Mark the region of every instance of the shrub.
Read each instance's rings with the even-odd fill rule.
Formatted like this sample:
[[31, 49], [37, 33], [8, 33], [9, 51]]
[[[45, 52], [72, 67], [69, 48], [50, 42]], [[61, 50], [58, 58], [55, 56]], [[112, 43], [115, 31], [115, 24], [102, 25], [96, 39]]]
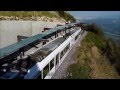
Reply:
[[85, 64], [81, 66], [80, 64], [73, 64], [69, 66], [68, 70], [69, 76], [68, 74], [68, 79], [89, 79], [90, 78], [89, 74], [90, 72], [90, 68], [87, 64], [86, 62]]

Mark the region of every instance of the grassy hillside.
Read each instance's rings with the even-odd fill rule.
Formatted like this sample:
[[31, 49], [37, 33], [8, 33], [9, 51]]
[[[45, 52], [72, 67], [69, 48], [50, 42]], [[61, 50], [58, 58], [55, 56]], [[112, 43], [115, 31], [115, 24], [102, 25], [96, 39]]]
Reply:
[[75, 22], [76, 21], [74, 17], [67, 12], [62, 11], [58, 11], [56, 12], [60, 15], [59, 16], [63, 18], [67, 21]]
[[70, 14], [63, 11], [0, 11], [0, 16], [4, 16], [2, 17], [6, 16], [9, 17], [13, 16], [18, 17], [40, 17], [44, 16], [52, 18], [55, 17], [53, 18], [64, 19], [66, 21], [75, 21], [74, 17], [70, 15]]
[[52, 13], [48, 11], [0, 11], [0, 16], [11, 16], [24, 17], [38, 16], [42, 16], [55, 17], [60, 17], [56, 14]]
[[[107, 39], [106, 41], [105, 39], [100, 29], [100, 28], [95, 25], [89, 25], [91, 26], [87, 26], [88, 34], [82, 42], [80, 48], [79, 46], [75, 54], [76, 56], [76, 63], [69, 66], [68, 68], [68, 72], [69, 74], [67, 78], [70, 79], [119, 79], [120, 77], [117, 71], [120, 70], [120, 50], [115, 44], [113, 41], [109, 41], [109, 44]], [[112, 63], [111, 61], [112, 59]]]

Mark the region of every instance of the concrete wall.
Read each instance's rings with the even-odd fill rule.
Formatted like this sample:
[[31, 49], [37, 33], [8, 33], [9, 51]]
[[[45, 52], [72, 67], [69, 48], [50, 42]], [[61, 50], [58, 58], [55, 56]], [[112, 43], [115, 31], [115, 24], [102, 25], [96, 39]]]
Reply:
[[62, 24], [64, 23], [54, 22], [36, 21], [0, 21], [0, 48], [2, 48], [17, 42], [17, 35], [30, 36], [31, 36], [41, 33], [44, 28], [45, 27], [49, 28], [53, 28], [58, 24]]
[[44, 28], [44, 27], [49, 28], [54, 28], [57, 24], [61, 24], [58, 22], [47, 22], [41, 21], [37, 22], [33, 21], [32, 24], [32, 35], [37, 35], [35, 34], [41, 33]]

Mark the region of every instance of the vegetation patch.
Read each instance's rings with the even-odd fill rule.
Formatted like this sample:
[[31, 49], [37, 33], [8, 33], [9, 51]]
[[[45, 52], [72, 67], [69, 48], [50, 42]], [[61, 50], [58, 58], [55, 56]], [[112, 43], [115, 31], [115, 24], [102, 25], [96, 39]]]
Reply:
[[61, 19], [65, 19], [63, 20], [68, 21], [75, 22], [76, 21], [74, 17], [67, 12], [63, 11], [0, 11], [0, 18], [9, 17], [13, 17], [24, 18], [37, 17], [43, 17], [41, 16], [47, 17]]
[[55, 17], [59, 17], [55, 14], [50, 13], [52, 12], [46, 11], [0, 11], [0, 16], [12, 16], [23, 17], [27, 17], [38, 16], [42, 16]]
[[[113, 41], [109, 40], [109, 41], [105, 39], [100, 30], [97, 26], [93, 26], [97, 28], [93, 28], [92, 25], [91, 28], [95, 30], [93, 30], [87, 29], [88, 33], [87, 35], [82, 42], [80, 48], [79, 46], [75, 54], [76, 59], [76, 63], [69, 66], [67, 70], [68, 74], [69, 72], [68, 78], [71, 79], [120, 79], [120, 77], [117, 71], [119, 71], [120, 69], [120, 50]], [[112, 64], [111, 62], [112, 60]]]
[[86, 66], [85, 64], [81, 66], [81, 65], [75, 63], [75, 64], [70, 65], [69, 69], [68, 70], [69, 74], [67, 78], [68, 79], [89, 79], [90, 78], [89, 75], [90, 69], [87, 64]]

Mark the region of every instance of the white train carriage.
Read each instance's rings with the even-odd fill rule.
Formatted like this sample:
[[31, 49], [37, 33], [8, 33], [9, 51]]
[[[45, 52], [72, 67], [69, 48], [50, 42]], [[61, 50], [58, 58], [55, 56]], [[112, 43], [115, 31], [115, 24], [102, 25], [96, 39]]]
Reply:
[[[33, 55], [31, 55], [31, 58], [38, 61], [33, 67], [29, 69], [27, 73], [24, 77], [26, 79], [51, 79], [53, 75], [63, 61], [72, 48], [75, 44], [78, 39], [81, 35], [81, 28], [75, 30], [73, 30], [66, 34], [67, 35], [61, 36], [57, 38], [51, 42], [47, 44], [42, 48], [36, 51], [35, 51]], [[35, 57], [33, 56], [36, 55]]]

